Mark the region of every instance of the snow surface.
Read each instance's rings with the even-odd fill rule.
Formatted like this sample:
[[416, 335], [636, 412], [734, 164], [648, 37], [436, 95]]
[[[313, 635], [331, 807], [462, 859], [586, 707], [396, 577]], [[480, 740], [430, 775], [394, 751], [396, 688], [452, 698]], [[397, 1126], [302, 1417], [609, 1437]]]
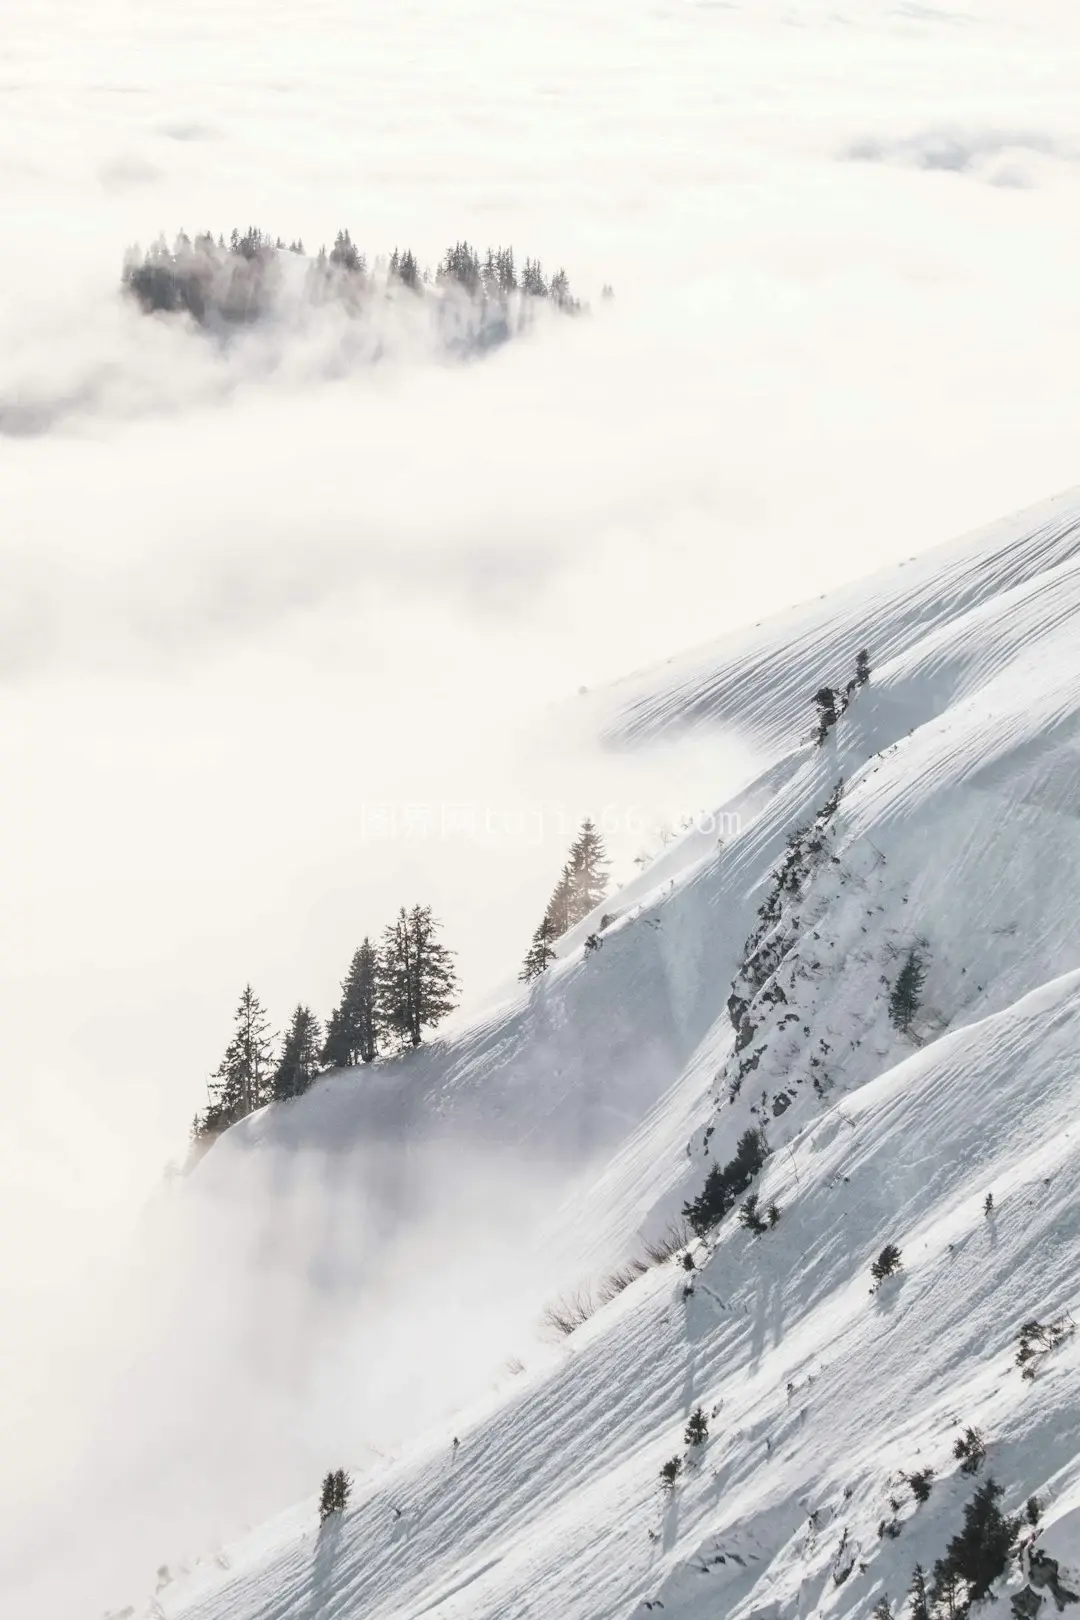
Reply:
[[[564, 1154], [582, 1169], [574, 1194], [529, 1233], [567, 1286], [594, 1279], [660, 1229], [749, 1124], [765, 1123], [771, 1151], [758, 1190], [782, 1209], [776, 1229], [754, 1239], [730, 1217], [694, 1254], [693, 1280], [674, 1260], [653, 1267], [558, 1346], [533, 1346], [523, 1370], [381, 1459], [346, 1458], [356, 1478], [349, 1511], [319, 1533], [315, 1495], [162, 1585], [149, 1612], [193, 1620], [618, 1618], [662, 1609], [665, 1617], [865, 1615], [884, 1593], [899, 1606], [914, 1565], [938, 1558], [972, 1489], [951, 1453], [961, 1428], [977, 1425], [1010, 1510], [1036, 1494], [1044, 1505], [1043, 1540], [1065, 1573], [1080, 1566], [1080, 1342], [1070, 1339], [1026, 1383], [1013, 1363], [1019, 1324], [1074, 1307], [1080, 1258], [1080, 912], [1080, 497], [1072, 495], [625, 684], [605, 697], [610, 737], [721, 723], [746, 733], [767, 755], [762, 771], [724, 811], [741, 817], [737, 832], [690, 831], [605, 908], [620, 913], [592, 953], [583, 946], [598, 917], [566, 937], [560, 960], [539, 983], [408, 1060], [321, 1081], [306, 1098], [245, 1120], [212, 1151], [180, 1196], [195, 1206], [262, 1156], [333, 1154], [337, 1186], [371, 1138], [487, 1144], [524, 1160]], [[747, 991], [753, 1031], [737, 1053], [726, 1002], [778, 862], [796, 829], [812, 824], [840, 777], [845, 789], [794, 894], [784, 895], [765, 938], [771, 972]], [[811, 695], [824, 680], [843, 684], [864, 645], [874, 670], [823, 749], [810, 742]], [[929, 965], [924, 1001], [910, 1039], [890, 1027], [887, 989], [915, 943]], [[711, 1413], [709, 1440], [668, 1495], [657, 1478], [695, 1405]], [[872, 1294], [868, 1264], [887, 1241], [901, 1246], [903, 1270]], [[929, 1502], [916, 1508], [900, 1475], [927, 1466], [936, 1474]], [[319, 1263], [326, 1230], [290, 1258], [297, 1267]]]

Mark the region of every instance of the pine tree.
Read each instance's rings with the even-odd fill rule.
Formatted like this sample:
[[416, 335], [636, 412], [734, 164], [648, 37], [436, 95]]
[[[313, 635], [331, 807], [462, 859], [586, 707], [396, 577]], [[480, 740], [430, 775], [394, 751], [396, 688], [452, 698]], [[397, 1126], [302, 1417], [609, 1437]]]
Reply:
[[223, 1058], [210, 1083], [211, 1104], [208, 1108], [205, 1123], [210, 1129], [221, 1129], [243, 1117], [269, 1100], [271, 1088], [272, 1062], [272, 1043], [267, 1016], [249, 984], [244, 989], [235, 1015], [236, 1029]]
[[513, 252], [512, 248], [498, 250], [495, 260], [500, 292], [505, 295], [516, 290], [518, 285]]
[[755, 1236], [760, 1236], [768, 1230], [768, 1223], [758, 1210], [759, 1198], [757, 1194], [751, 1193], [739, 1208], [738, 1217], [741, 1225]]
[[320, 1522], [324, 1524], [331, 1516], [342, 1513], [346, 1507], [351, 1493], [352, 1479], [343, 1468], [327, 1472], [322, 1482], [320, 1502]]
[[947, 1603], [951, 1576], [960, 1577], [966, 1589], [962, 1606], [965, 1613], [971, 1602], [978, 1602], [989, 1596], [993, 1583], [1005, 1573], [1019, 1530], [1018, 1521], [1001, 1513], [999, 1502], [1005, 1491], [991, 1478], [987, 1478], [965, 1507], [963, 1528], [949, 1541], [944, 1558], [935, 1565], [935, 1602], [940, 1578], [942, 1594]]
[[338, 231], [334, 246], [329, 255], [329, 262], [348, 272], [363, 272], [365, 268], [365, 260], [353, 243], [347, 229]]
[[586, 817], [573, 844], [545, 913], [544, 925], [551, 939], [558, 938], [590, 913], [606, 895], [608, 884], [606, 851], [601, 836], [591, 818]]
[[868, 684], [870, 677], [870, 656], [868, 650], [864, 649], [856, 655], [855, 674], [855, 682], [858, 687], [863, 687]]
[[539, 260], [534, 261], [526, 259], [522, 270], [520, 284], [521, 290], [524, 295], [532, 297], [547, 297], [548, 289]]
[[592, 820], [586, 817], [577, 838], [571, 847], [568, 865], [569, 892], [568, 903], [571, 927], [592, 911], [606, 895], [608, 883], [606, 851], [601, 837]]
[[919, 1007], [927, 970], [917, 952], [913, 949], [909, 953], [890, 995], [889, 1004], [890, 1019], [896, 1029], [905, 1034], [909, 1033], [912, 1021]]
[[389, 261], [388, 278], [412, 290], [416, 290], [419, 282], [419, 270], [415, 256], [409, 248], [401, 252], [395, 247]]
[[921, 1565], [917, 1564], [914, 1569], [908, 1595], [910, 1606], [910, 1620], [931, 1620], [928, 1592], [925, 1573]]
[[335, 1067], [348, 1067], [373, 1061], [378, 1049], [377, 991], [378, 953], [368, 937], [353, 955], [348, 973], [342, 983], [342, 1000], [330, 1016], [321, 1055], [323, 1062]]
[[437, 279], [440, 283], [455, 282], [472, 298], [479, 293], [481, 285], [481, 269], [478, 254], [467, 242], [462, 241], [447, 249], [437, 274]]
[[310, 1086], [318, 1071], [321, 1032], [318, 1021], [308, 1007], [297, 1005], [288, 1030], [285, 1035], [279, 1060], [272, 1079], [272, 1093], [275, 1100], [285, 1100], [302, 1095]]
[[562, 936], [572, 925], [571, 907], [572, 881], [570, 866], [568, 862], [563, 868], [545, 914], [545, 920], [549, 925], [554, 939]]
[[829, 730], [836, 724], [839, 717], [839, 706], [840, 694], [833, 688], [824, 685], [814, 695], [814, 702], [818, 711], [815, 733], [815, 739], [819, 746], [825, 743]]
[[690, 1447], [696, 1447], [704, 1444], [708, 1438], [708, 1421], [703, 1408], [699, 1405], [691, 1414], [684, 1433], [684, 1443]]
[[377, 1009], [380, 1025], [404, 1044], [420, 1045], [424, 1027], [433, 1027], [455, 1007], [458, 982], [452, 959], [453, 955], [436, 937], [439, 926], [429, 907], [416, 906], [410, 911], [400, 910], [397, 918], [384, 932], [377, 970]]
[[543, 919], [534, 934], [519, 977], [522, 982], [529, 982], [540, 975], [555, 958], [556, 954], [553, 948], [553, 942], [557, 936], [550, 912]]
[[879, 1283], [891, 1276], [901, 1268], [902, 1260], [901, 1251], [895, 1244], [889, 1243], [882, 1250], [872, 1263], [870, 1269], [874, 1282]]
[[957, 1570], [950, 1564], [947, 1558], [936, 1560], [933, 1569], [933, 1579], [929, 1597], [932, 1613], [936, 1620], [962, 1620], [969, 1610], [964, 1581]]

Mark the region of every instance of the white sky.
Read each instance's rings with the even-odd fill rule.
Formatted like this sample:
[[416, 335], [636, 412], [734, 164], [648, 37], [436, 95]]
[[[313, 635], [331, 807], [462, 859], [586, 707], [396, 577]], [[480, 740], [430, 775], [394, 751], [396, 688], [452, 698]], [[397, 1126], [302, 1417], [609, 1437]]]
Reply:
[[[281, 1026], [299, 998], [326, 1015], [354, 945], [402, 903], [434, 901], [474, 998], [516, 967], [564, 850], [557, 808], [688, 809], [723, 797], [731, 747], [661, 762], [598, 760], [559, 700], [1074, 482], [1080, 411], [1080, 253], [1074, 8], [1055, 4], [697, 4], [285, 3], [8, 0], [0, 45], [0, 428], [0, 746], [3, 750], [0, 1215], [24, 1236], [5, 1259], [26, 1336], [129, 1219], [182, 1138], [249, 977]], [[409, 242], [430, 263], [458, 235], [539, 253], [591, 298], [612, 281], [615, 306], [463, 371], [417, 356], [374, 372], [341, 367], [334, 333], [277, 334], [224, 358], [118, 309], [113, 292], [124, 247], [159, 233], [253, 223], [315, 246], [345, 224], [369, 254]], [[364, 804], [449, 803], [544, 815], [544, 839], [363, 839]]]

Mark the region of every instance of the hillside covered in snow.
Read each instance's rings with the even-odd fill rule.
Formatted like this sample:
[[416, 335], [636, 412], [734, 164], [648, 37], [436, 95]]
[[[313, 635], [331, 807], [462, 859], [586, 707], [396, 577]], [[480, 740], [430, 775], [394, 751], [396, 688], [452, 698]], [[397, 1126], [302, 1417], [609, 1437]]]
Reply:
[[[733, 731], [754, 750], [757, 766], [738, 794], [665, 850], [629, 885], [560, 941], [558, 959], [532, 986], [511, 988], [484, 1018], [370, 1073], [342, 1071], [231, 1129], [168, 1200], [208, 1253], [185, 1309], [200, 1317], [208, 1390], [231, 1306], [291, 1293], [298, 1275], [324, 1300], [317, 1340], [295, 1319], [258, 1355], [275, 1390], [314, 1382], [320, 1418], [309, 1495], [224, 1548], [179, 1550], [139, 1613], [182, 1620], [578, 1620], [857, 1617], [907, 1610], [912, 1572], [941, 1560], [976, 1490], [996, 1480], [1018, 1549], [983, 1611], [1045, 1616], [1080, 1600], [1080, 1346], [1068, 1317], [1080, 1304], [1080, 503], [1074, 494], [587, 698], [611, 747]], [[734, 1210], [681, 1241], [666, 1236], [751, 1129], [768, 1144], [755, 1207], [778, 1212], [755, 1232]], [[409, 1312], [399, 1324], [408, 1388], [386, 1384], [387, 1348], [343, 1328], [348, 1300], [386, 1290], [385, 1254], [408, 1273]], [[371, 1380], [377, 1404], [409, 1402], [391, 1445], [348, 1426], [349, 1391]], [[499, 1227], [508, 1238], [466, 1298], [445, 1283], [455, 1251]], [[863, 647], [872, 671], [820, 746], [813, 740], [815, 691], [847, 684]], [[354, 1477], [349, 1507], [319, 1528], [316, 1453]], [[425, 1199], [446, 1249], [411, 1257], [394, 1234]], [[890, 1018], [890, 996], [913, 951], [926, 973], [907, 1031]], [[209, 1214], [240, 1188], [244, 1222], [222, 1246]], [[499, 1204], [469, 1202], [473, 1164], [505, 1176]], [[536, 1326], [544, 1303], [558, 1300], [583, 1322], [563, 1337]], [[895, 1273], [876, 1284], [869, 1267], [889, 1244], [900, 1252]], [[1046, 1328], [1033, 1359], [1017, 1364], [1022, 1326]], [[363, 1220], [378, 1236], [358, 1253], [345, 1236]], [[700, 1408], [708, 1436], [687, 1444], [687, 1420]], [[433, 1162], [460, 1167], [452, 1186], [427, 1172]], [[423, 1373], [404, 1346], [424, 1343]]]

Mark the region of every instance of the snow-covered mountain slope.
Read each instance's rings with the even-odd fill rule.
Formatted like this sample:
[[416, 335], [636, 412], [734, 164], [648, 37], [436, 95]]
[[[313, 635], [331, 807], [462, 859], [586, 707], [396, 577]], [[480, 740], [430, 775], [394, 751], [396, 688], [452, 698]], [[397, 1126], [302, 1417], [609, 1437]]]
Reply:
[[[914, 1566], [940, 1556], [977, 1481], [960, 1475], [951, 1447], [968, 1424], [981, 1430], [1010, 1511], [1039, 1496], [1045, 1546], [1080, 1593], [1080, 1341], [1067, 1339], [1027, 1381], [1012, 1362], [1022, 1322], [1059, 1317], [1080, 1300], [1080, 499], [1071, 496], [632, 682], [611, 695], [609, 735], [625, 741], [691, 725], [736, 727], [759, 747], [763, 767], [710, 826], [687, 834], [609, 903], [598, 949], [584, 948], [599, 916], [565, 937], [560, 958], [539, 983], [409, 1060], [322, 1081], [306, 1098], [247, 1120], [214, 1149], [181, 1195], [195, 1203], [268, 1161], [280, 1188], [291, 1161], [322, 1164], [340, 1217], [366, 1143], [395, 1144], [406, 1182], [410, 1154], [478, 1146], [517, 1167], [557, 1164], [561, 1202], [531, 1216], [528, 1241], [569, 1288], [640, 1251], [752, 1125], [764, 1125], [771, 1151], [755, 1191], [780, 1207], [779, 1223], [755, 1238], [730, 1215], [692, 1248], [693, 1271], [672, 1260], [653, 1266], [558, 1346], [534, 1346], [521, 1373], [495, 1381], [448, 1425], [416, 1434], [389, 1459], [348, 1458], [356, 1478], [350, 1509], [320, 1532], [313, 1496], [161, 1590], [156, 1613], [195, 1620], [617, 1618], [661, 1608], [666, 1617], [864, 1615], [883, 1594], [900, 1603]], [[844, 686], [864, 645], [874, 670], [822, 748], [811, 742], [812, 696], [823, 683]], [[907, 1036], [889, 1022], [888, 993], [913, 946], [928, 968], [923, 1001]], [[290, 1247], [290, 1265], [325, 1266], [333, 1213]], [[900, 1246], [903, 1269], [871, 1294], [869, 1263], [888, 1242]], [[708, 1443], [688, 1454], [682, 1428], [698, 1404], [710, 1415]], [[933, 1468], [930, 1500], [916, 1506], [902, 1474]], [[675, 1454], [687, 1460], [674, 1490], [661, 1492], [658, 1469]], [[273, 1231], [275, 1198], [265, 1192], [255, 1230]]]

